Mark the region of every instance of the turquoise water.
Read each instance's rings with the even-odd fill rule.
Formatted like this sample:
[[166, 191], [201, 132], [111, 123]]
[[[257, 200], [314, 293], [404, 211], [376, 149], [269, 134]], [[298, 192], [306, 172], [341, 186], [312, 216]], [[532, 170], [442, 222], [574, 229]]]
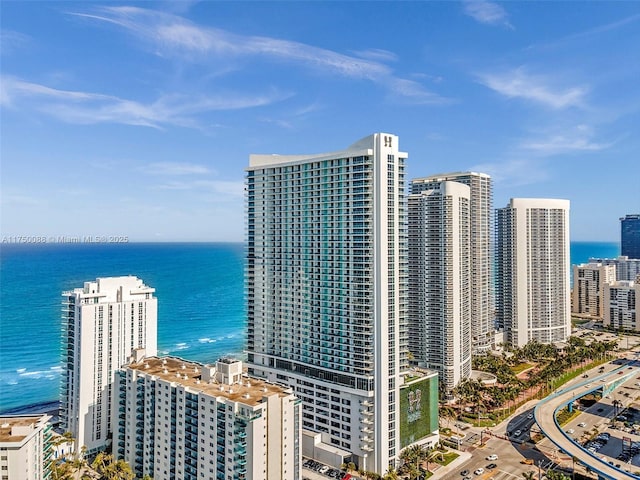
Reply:
[[82, 287], [84, 282], [99, 277], [133, 274], [155, 289], [158, 300], [158, 351], [163, 354], [169, 354], [203, 362], [213, 362], [224, 354], [241, 355], [245, 344], [243, 272], [244, 245], [240, 244], [140, 244], [114, 245], [48, 244], [39, 246], [15, 245], [2, 245], [0, 268], [0, 411], [26, 405], [56, 400], [59, 392], [60, 374], [60, 325], [61, 291]]
[[[92, 244], [2, 245], [0, 252], [0, 412], [22, 406], [55, 401], [58, 395], [60, 378], [60, 319], [61, 291], [82, 287], [83, 282], [100, 277], [132, 274], [137, 276], [156, 289], [158, 300], [158, 352], [203, 362], [212, 362], [224, 354], [241, 355], [245, 344], [243, 265], [243, 244], [127, 244], [100, 245]], [[571, 246], [572, 263], [584, 263], [591, 257], [616, 257], [620, 247], [614, 243], [575, 242]]]

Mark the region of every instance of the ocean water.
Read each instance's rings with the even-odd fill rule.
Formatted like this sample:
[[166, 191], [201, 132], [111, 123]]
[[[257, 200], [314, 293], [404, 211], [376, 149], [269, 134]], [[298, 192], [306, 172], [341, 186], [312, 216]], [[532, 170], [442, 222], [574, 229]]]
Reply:
[[[84, 244], [2, 245], [0, 249], [0, 412], [26, 406], [56, 401], [60, 383], [60, 342], [61, 292], [83, 286], [83, 282], [106, 276], [135, 275], [156, 289], [158, 301], [158, 352], [207, 363], [227, 354], [241, 357], [245, 342], [245, 317], [243, 267], [244, 246], [240, 244], [153, 244]], [[613, 258], [620, 254], [617, 243], [574, 242], [571, 246], [571, 263], [584, 263], [591, 257]]]
[[244, 287], [243, 280], [244, 244], [155, 244], [133, 243], [129, 244], [84, 244], [2, 245], [0, 251], [0, 413], [21, 406], [56, 401], [59, 392], [61, 368], [60, 363], [61, 301], [63, 291], [82, 287], [84, 282], [100, 277], [135, 274], [148, 285], [155, 288], [158, 301], [158, 349], [160, 354], [168, 354], [206, 363], [228, 354], [242, 356], [245, 340]]

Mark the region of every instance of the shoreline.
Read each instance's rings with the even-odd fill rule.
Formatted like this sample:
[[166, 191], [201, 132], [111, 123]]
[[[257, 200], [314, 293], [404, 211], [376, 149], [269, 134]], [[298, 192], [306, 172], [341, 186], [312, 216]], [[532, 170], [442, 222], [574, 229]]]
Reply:
[[33, 403], [33, 404], [16, 407], [4, 410], [0, 412], [0, 416], [28, 415], [31, 414], [48, 414], [57, 417], [60, 409], [60, 402], [56, 399], [51, 401], [41, 402]]

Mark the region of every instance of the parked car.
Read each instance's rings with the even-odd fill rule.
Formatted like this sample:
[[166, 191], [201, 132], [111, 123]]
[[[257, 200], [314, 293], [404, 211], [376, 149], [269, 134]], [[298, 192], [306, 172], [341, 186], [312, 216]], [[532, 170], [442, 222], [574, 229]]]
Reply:
[[476, 469], [474, 472], [475, 475], [482, 475], [484, 472], [484, 468], [480, 467], [481, 468]]
[[497, 466], [497, 464], [493, 463], [489, 464], [486, 467], [487, 470], [492, 470], [496, 468]]
[[586, 423], [584, 422], [582, 422], [578, 424], [578, 428], [579, 427], [583, 428], [586, 427]]
[[534, 460], [529, 458], [527, 458], [520, 461], [521, 464], [532, 465], [534, 464]]
[[496, 454], [492, 454], [488, 456], [487, 455], [486, 460], [490, 461], [494, 461], [498, 459], [498, 455]]
[[462, 476], [466, 476], [470, 474], [469, 470], [466, 470], [466, 469], [460, 472], [461, 477]]

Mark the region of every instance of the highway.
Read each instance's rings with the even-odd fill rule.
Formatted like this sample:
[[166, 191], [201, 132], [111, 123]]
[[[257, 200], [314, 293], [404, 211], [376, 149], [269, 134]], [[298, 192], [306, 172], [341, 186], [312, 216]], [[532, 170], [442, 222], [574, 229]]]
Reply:
[[570, 456], [575, 457], [577, 461], [587, 466], [602, 478], [612, 480], [636, 480], [640, 478], [608, 463], [585, 449], [569, 437], [556, 421], [556, 413], [568, 404], [588, 393], [601, 388], [609, 382], [624, 379], [628, 379], [640, 372], [637, 367], [630, 368], [627, 364], [623, 366], [593, 378], [565, 388], [547, 397], [537, 404], [534, 411], [534, 418], [542, 433], [563, 452]]

